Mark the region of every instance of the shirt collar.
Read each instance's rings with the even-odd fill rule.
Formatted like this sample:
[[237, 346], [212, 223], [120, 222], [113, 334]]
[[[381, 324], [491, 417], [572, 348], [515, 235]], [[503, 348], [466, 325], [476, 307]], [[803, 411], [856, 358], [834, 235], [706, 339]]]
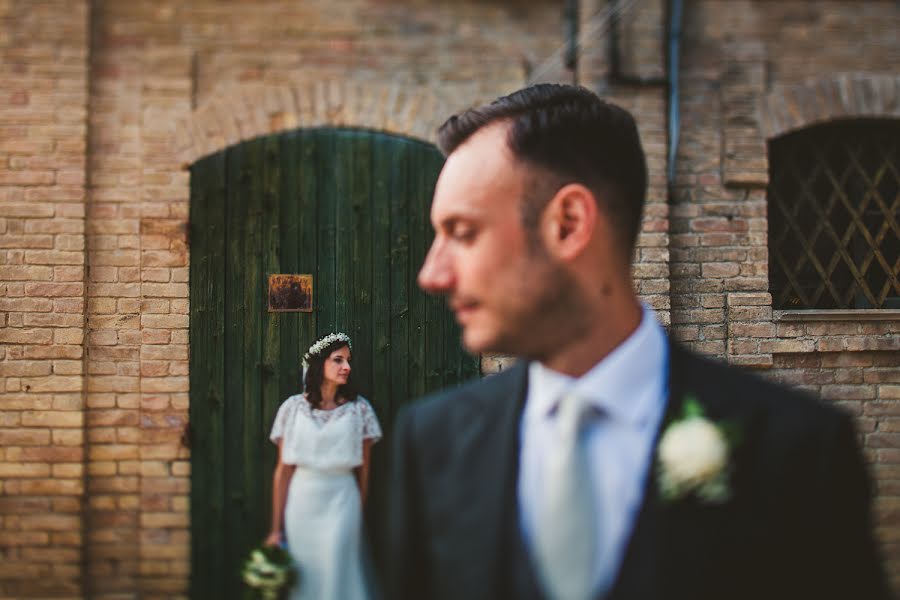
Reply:
[[553, 411], [561, 397], [566, 393], [575, 393], [585, 398], [599, 410], [610, 417], [639, 427], [653, 416], [655, 404], [661, 399], [661, 393], [665, 388], [665, 365], [666, 349], [665, 334], [654, 312], [644, 305], [641, 322], [638, 327], [628, 338], [581, 377], [575, 378], [556, 372], [535, 361], [529, 364], [528, 394], [525, 418], [544, 418]]

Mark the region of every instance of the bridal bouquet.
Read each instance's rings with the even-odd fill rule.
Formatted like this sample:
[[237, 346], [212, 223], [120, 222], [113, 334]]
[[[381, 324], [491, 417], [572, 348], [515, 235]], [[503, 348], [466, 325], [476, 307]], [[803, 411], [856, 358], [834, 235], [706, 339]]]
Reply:
[[262, 546], [251, 551], [250, 555], [245, 563], [242, 573], [243, 579], [247, 586], [257, 591], [263, 600], [277, 600], [281, 591], [292, 585], [297, 577], [296, 569], [290, 555], [284, 548], [276, 546]]

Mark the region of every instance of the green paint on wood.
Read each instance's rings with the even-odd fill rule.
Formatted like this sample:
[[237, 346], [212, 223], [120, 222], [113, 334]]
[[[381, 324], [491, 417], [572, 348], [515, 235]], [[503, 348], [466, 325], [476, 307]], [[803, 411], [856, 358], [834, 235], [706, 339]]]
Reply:
[[247, 191], [250, 175], [246, 163], [247, 146], [238, 146], [226, 154], [226, 212], [225, 319], [225, 433], [224, 470], [225, 489], [223, 522], [218, 525], [222, 528], [224, 562], [214, 569], [225, 581], [225, 598], [234, 598], [234, 590], [240, 588], [237, 571], [243, 539], [243, 530], [228, 523], [243, 523], [244, 486], [243, 475], [247, 466], [244, 459], [242, 421], [245, 389], [244, 382], [248, 375], [245, 368], [244, 327], [246, 308], [244, 300], [245, 270], [256, 268], [246, 251], [246, 223], [251, 207]]
[[[444, 160], [432, 145], [371, 131], [314, 129], [295, 131], [249, 141], [197, 162], [191, 169], [191, 298], [192, 556], [192, 598], [245, 598], [237, 573], [250, 547], [261, 542], [270, 522], [271, 476], [277, 451], [267, 438], [277, 408], [288, 395], [301, 392], [299, 365], [303, 353], [315, 339], [332, 331], [345, 331], [353, 337], [353, 378], [378, 413], [387, 439], [375, 446], [367, 523], [376, 545], [383, 533], [390, 438], [395, 414], [405, 402], [478, 373], [477, 361], [460, 350], [458, 330], [441, 298], [427, 297], [414, 283], [432, 237], [428, 214], [434, 183]], [[313, 274], [313, 313], [268, 313], [266, 289], [268, 276], [277, 273]]]
[[192, 227], [191, 238], [192, 251], [196, 253], [192, 261], [190, 297], [191, 317], [190, 342], [191, 401], [190, 407], [192, 458], [192, 486], [191, 507], [193, 576], [191, 582], [191, 593], [194, 598], [224, 597], [222, 578], [218, 577], [215, 568], [224, 562], [224, 532], [221, 525], [224, 520], [224, 400], [225, 378], [224, 364], [225, 216], [223, 208], [225, 189], [225, 155], [218, 154], [198, 162], [191, 171], [191, 223], [203, 222], [203, 227]]
[[[425, 369], [426, 343], [426, 306], [430, 305], [429, 299], [418, 288], [416, 283], [417, 269], [423, 264], [427, 248], [433, 236], [429, 220], [430, 197], [424, 198], [421, 190], [417, 187], [414, 169], [419, 168], [418, 161], [414, 161], [414, 156], [409, 156], [409, 150], [415, 144], [406, 141], [400, 149], [404, 167], [403, 176], [396, 179], [393, 188], [410, 190], [405, 195], [409, 198], [406, 241], [406, 253], [409, 262], [406, 289], [409, 293], [409, 304], [407, 325], [408, 329], [409, 359], [409, 396], [418, 397], [426, 393], [426, 373]], [[397, 243], [402, 247], [402, 241], [398, 238]]]

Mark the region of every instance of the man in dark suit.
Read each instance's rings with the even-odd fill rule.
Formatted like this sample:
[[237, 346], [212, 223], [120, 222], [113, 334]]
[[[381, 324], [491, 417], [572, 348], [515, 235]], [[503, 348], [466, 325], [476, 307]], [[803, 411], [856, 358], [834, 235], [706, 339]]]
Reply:
[[646, 161], [631, 114], [578, 87], [546, 84], [528, 88], [448, 119], [438, 136], [447, 160], [436, 186], [431, 215], [436, 236], [418, 279], [427, 292], [445, 294], [463, 330], [463, 343], [471, 352], [502, 352], [525, 359], [507, 371], [412, 404], [397, 418], [389, 553], [392, 599], [527, 599], [886, 598], [888, 594], [872, 534], [868, 480], [850, 417], [818, 401], [698, 356], [669, 341], [651, 310], [636, 297], [630, 268], [647, 187]]

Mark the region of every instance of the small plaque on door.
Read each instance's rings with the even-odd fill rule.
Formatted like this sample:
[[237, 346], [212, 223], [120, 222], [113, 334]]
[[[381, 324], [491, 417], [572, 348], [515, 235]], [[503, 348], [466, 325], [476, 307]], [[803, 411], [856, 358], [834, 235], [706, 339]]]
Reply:
[[312, 275], [304, 274], [300, 275], [288, 274], [271, 274], [268, 280], [268, 312], [312, 312], [313, 294], [313, 282]]

